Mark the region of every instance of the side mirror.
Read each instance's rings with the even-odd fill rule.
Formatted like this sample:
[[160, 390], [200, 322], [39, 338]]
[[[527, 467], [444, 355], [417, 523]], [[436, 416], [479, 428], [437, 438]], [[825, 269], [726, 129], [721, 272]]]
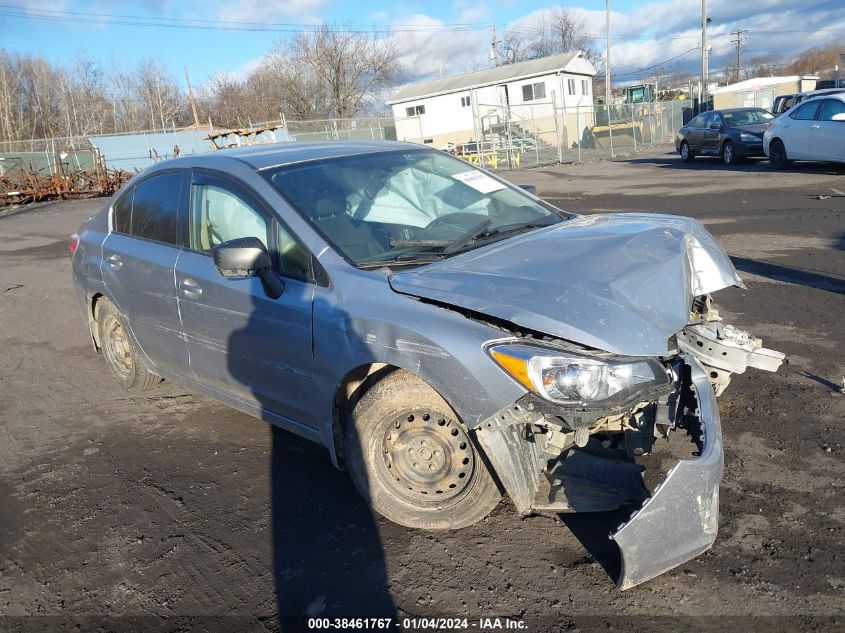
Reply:
[[213, 247], [212, 252], [213, 261], [218, 271], [223, 277], [232, 278], [259, 277], [266, 295], [272, 299], [279, 299], [284, 289], [284, 284], [274, 272], [272, 266], [272, 261], [264, 245], [260, 239], [253, 237], [245, 237], [227, 241]]
[[711, 123], [709, 127], [710, 129], [715, 130], [719, 130], [721, 129], [721, 125], [717, 123]]
[[535, 196], [537, 196], [537, 191], [536, 186], [528, 184], [522, 184], [517, 186], [520, 188]]
[[845, 122], [845, 113], [837, 113], [832, 116], [831, 120], [834, 121]]

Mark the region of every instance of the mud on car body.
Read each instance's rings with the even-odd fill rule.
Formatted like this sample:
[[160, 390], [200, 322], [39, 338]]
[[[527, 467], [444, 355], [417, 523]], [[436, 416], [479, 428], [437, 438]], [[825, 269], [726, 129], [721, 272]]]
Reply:
[[[706, 550], [716, 538], [723, 449], [716, 397], [747, 366], [776, 371], [784, 355], [763, 348], [759, 340], [722, 322], [709, 294], [741, 282], [725, 253], [697, 220], [648, 213], [578, 216], [561, 211], [521, 189], [443, 153], [406, 144], [348, 142], [248, 148], [168, 161], [137, 175], [106, 209], [88, 219], [73, 240], [73, 267], [78, 297], [96, 346], [119, 381], [129, 389], [151, 388], [166, 377], [326, 446], [335, 464], [348, 469], [358, 490], [377, 512], [403, 525], [431, 529], [458, 528], [481, 520], [507, 493], [518, 512], [591, 512], [631, 507], [631, 518], [611, 535], [623, 554], [622, 588], [642, 582]], [[668, 437], [685, 438], [689, 453], [655, 483], [643, 475], [644, 460]]]

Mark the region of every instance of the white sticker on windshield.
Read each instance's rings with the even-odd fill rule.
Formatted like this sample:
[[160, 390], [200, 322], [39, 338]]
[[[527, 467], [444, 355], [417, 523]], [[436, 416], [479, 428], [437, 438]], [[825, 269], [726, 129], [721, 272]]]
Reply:
[[473, 170], [452, 175], [454, 178], [461, 181], [467, 185], [475, 189], [481, 193], [488, 193], [506, 188], [506, 185], [494, 179], [482, 172]]

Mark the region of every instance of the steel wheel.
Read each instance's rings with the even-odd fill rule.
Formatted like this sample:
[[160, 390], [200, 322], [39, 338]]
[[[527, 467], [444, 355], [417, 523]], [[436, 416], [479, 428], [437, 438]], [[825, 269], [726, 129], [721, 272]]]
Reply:
[[497, 485], [457, 414], [440, 394], [418, 377], [404, 370], [394, 370], [371, 384], [353, 408], [344, 427], [344, 455], [347, 467], [358, 491], [379, 514], [401, 525], [424, 529], [456, 529], [479, 522], [496, 506], [501, 496]]
[[383, 434], [383, 447], [384, 475], [396, 492], [417, 504], [430, 502], [436, 504], [458, 497], [466, 491], [475, 469], [475, 456], [469, 444], [469, 439], [461, 426], [456, 422], [432, 412], [422, 410], [401, 415], [387, 424]]
[[95, 315], [98, 331], [99, 345], [107, 365], [112, 374], [123, 387], [131, 391], [142, 391], [150, 389], [161, 383], [163, 379], [149, 370], [143, 358], [139, 356], [138, 348], [125, 323], [124, 317], [107, 298], [100, 298], [95, 307]]
[[110, 367], [119, 377], [128, 379], [132, 372], [134, 364], [131, 345], [127, 338], [121, 322], [110, 313], [104, 316], [102, 332], [104, 336], [102, 342], [104, 355]]

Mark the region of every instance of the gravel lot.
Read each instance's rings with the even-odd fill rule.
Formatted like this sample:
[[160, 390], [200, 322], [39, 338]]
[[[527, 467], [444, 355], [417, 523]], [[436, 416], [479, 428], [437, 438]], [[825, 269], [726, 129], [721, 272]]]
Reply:
[[[690, 166], [671, 153], [660, 151], [611, 162], [510, 173], [513, 182], [536, 184], [539, 194], [564, 208], [584, 213], [631, 210], [679, 213], [701, 219], [731, 254], [748, 288], [720, 291], [715, 298], [726, 319], [763, 337], [767, 346], [786, 352], [791, 362], [775, 375], [751, 370], [737, 377], [720, 401], [727, 449], [720, 536], [710, 552], [642, 586], [620, 593], [606, 570], [614, 570], [614, 549], [604, 536], [619, 516], [520, 517], [504, 502], [481, 524], [452, 533], [428, 533], [402, 528], [368, 513], [345, 474], [332, 468], [325, 450], [172, 384], [142, 397], [119, 390], [90, 346], [72, 294], [66, 238], [103, 200], [60, 202], [4, 212], [0, 226], [0, 629], [45, 630], [78, 623], [103, 630], [275, 629], [277, 613], [331, 616], [426, 615], [523, 618], [530, 630], [659, 630], [679, 627], [683, 630], [841, 630], [845, 624], [845, 398], [840, 391], [845, 373], [845, 196], [845, 168], [804, 164], [776, 174], [761, 162], [730, 167], [700, 159]], [[29, 615], [70, 616], [50, 619], [14, 618]]]

